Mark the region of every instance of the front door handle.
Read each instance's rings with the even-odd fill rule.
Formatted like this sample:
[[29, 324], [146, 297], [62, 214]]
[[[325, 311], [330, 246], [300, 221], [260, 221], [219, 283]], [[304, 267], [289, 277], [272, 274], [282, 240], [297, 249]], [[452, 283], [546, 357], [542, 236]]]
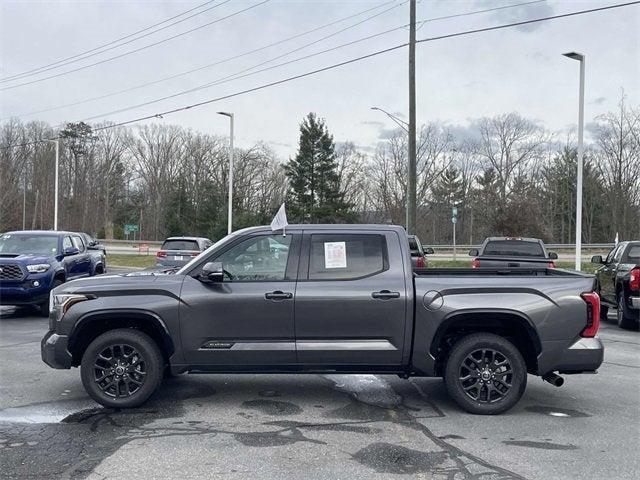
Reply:
[[378, 292], [374, 292], [370, 295], [375, 299], [380, 299], [384, 300], [394, 298], [399, 298], [401, 293], [397, 292], [392, 292], [388, 290], [382, 290]]
[[289, 292], [275, 291], [273, 292], [265, 293], [265, 298], [271, 300], [280, 300], [289, 299], [293, 298], [293, 294]]

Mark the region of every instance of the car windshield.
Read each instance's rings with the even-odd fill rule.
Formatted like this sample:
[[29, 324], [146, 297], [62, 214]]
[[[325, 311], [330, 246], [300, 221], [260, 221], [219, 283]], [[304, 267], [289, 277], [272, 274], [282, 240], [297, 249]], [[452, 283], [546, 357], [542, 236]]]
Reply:
[[29, 254], [46, 255], [57, 254], [58, 250], [58, 237], [54, 235], [8, 234], [0, 235], [0, 254]]
[[497, 241], [491, 241], [486, 244], [483, 255], [498, 256], [510, 256], [545, 257], [544, 251], [542, 247], [539, 243], [535, 242], [516, 240], [501, 240]]
[[199, 247], [197, 241], [193, 240], [177, 239], [167, 239], [163, 244], [161, 248], [163, 250], [180, 250], [195, 251], [199, 251]]

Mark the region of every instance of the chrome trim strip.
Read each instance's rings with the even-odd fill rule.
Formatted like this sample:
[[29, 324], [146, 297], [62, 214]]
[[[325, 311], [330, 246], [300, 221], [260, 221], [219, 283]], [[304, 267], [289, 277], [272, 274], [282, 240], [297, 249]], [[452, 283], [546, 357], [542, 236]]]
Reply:
[[233, 346], [229, 348], [207, 348], [203, 346], [199, 348], [200, 351], [215, 352], [244, 351], [295, 351], [296, 346], [294, 342], [235, 342], [230, 340], [216, 342], [222, 344], [233, 344]]
[[398, 349], [387, 340], [346, 340], [338, 341], [334, 340], [308, 341], [296, 341], [297, 350], [316, 351], [329, 350], [333, 351], [337, 350], [358, 351], [394, 351]]

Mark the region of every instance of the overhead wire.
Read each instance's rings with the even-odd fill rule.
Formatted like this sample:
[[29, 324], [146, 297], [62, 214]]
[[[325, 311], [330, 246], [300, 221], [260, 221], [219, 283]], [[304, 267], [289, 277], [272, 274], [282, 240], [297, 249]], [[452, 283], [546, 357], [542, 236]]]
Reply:
[[[216, 102], [279, 85], [327, 71], [397, 50], [409, 46], [408, 42], [390, 47], [316, 69], [260, 85], [240, 91], [157, 113], [143, 116], [120, 122], [115, 122], [100, 126], [96, 126], [93, 130], [98, 131], [114, 128], [156, 118], [162, 118], [166, 115], [188, 110]], [[415, 42], [418, 44], [486, 32], [509, 28], [552, 20], [619, 8], [639, 4], [640, 0], [588, 9], [533, 19], [488, 27], [468, 30], [420, 39]], [[60, 136], [2, 147], [4, 149], [30, 145], [58, 139]]]
[[118, 59], [158, 45], [194, 32], [245, 12], [255, 8], [271, 1], [272, 0], [262, 0], [260, 2], [236, 11], [230, 14], [194, 28], [152, 43], [99, 61], [62, 72], [26, 82], [0, 88], [0, 91], [5, 91], [59, 77]]
[[[394, 0], [376, 6], [305, 32], [284, 39], [259, 48], [190, 70], [149, 82], [113, 92], [83, 100], [23, 114], [6, 116], [0, 120], [11, 118], [20, 118], [48, 112], [79, 105], [115, 96], [176, 78], [239, 58], [285, 42], [316, 31], [340, 22], [369, 12], [398, 1]], [[159, 101], [206, 88], [233, 80], [237, 76], [241, 78], [248, 76], [242, 74], [307, 47], [325, 40], [406, 3], [402, 2], [374, 16], [352, 25], [295, 49], [230, 75], [225, 76], [186, 91], [163, 97]], [[514, 4], [430, 18], [417, 22], [418, 27], [432, 22], [473, 15], [545, 2], [547, 0], [536, 0]], [[317, 53], [312, 56], [322, 54], [366, 40], [405, 28], [410, 24], [406, 24], [398, 27], [326, 50]], [[273, 69], [268, 68], [257, 71], [257, 73]], [[294, 61], [299, 61], [311, 57], [306, 56]], [[278, 66], [287, 65], [294, 62], [286, 62]], [[139, 106], [150, 105], [148, 101]], [[121, 110], [115, 110], [118, 114]]]
[[0, 78], [0, 82], [4, 82], [34, 75], [72, 63], [103, 53], [114, 48], [118, 48], [132, 42], [153, 34], [197, 16], [223, 5], [232, 0], [226, 0], [218, 4], [203, 10], [171, 24], [129, 41], [112, 47], [108, 49], [102, 50], [104, 48], [132, 37], [180, 17], [209, 4], [216, 0], [210, 0], [197, 6], [164, 20], [132, 33], [106, 43], [85, 51], [36, 68], [15, 74], [11, 76]]

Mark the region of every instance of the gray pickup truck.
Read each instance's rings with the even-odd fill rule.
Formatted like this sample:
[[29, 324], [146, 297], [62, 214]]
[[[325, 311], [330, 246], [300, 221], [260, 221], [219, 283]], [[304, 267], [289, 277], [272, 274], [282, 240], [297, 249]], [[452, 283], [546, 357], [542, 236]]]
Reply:
[[597, 336], [600, 304], [593, 275], [543, 268], [526, 270], [412, 269], [407, 236], [402, 227], [383, 225], [290, 225], [284, 234], [262, 226], [244, 229], [225, 237], [174, 274], [138, 276], [111, 276], [68, 282], [51, 292], [50, 330], [41, 342], [42, 359], [53, 368], [81, 367], [81, 379], [89, 395], [102, 405], [119, 408], [140, 406], [159, 386], [164, 374], [195, 373], [364, 373], [443, 377], [449, 394], [466, 411], [478, 414], [496, 414], [512, 408], [524, 393], [528, 373], [539, 376], [558, 387], [564, 382], [559, 374], [594, 373], [603, 361], [603, 345]]
[[468, 254], [474, 257], [471, 263], [471, 268], [533, 268], [537, 267], [544, 268], [555, 268], [555, 260], [559, 257], [553, 252], [548, 252], [542, 240], [535, 238], [511, 237], [487, 237], [478, 249], [471, 249]]

